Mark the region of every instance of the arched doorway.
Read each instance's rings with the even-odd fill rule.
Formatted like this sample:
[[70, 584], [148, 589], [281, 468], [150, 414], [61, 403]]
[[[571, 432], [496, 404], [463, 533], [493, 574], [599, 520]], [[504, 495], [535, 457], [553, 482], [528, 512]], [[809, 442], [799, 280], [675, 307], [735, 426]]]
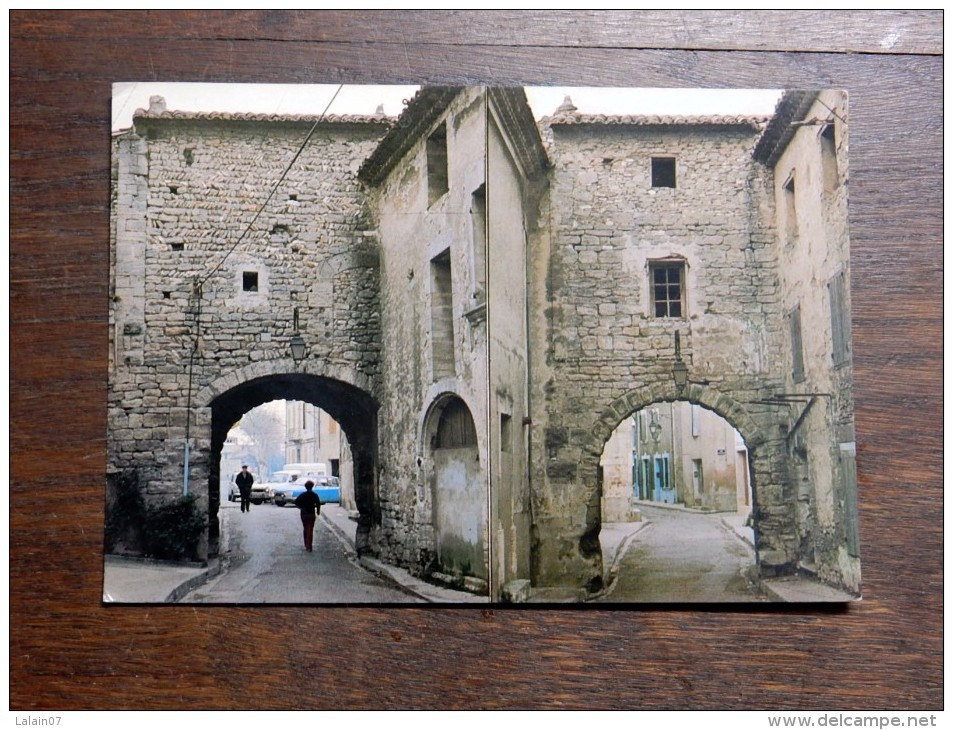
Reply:
[[377, 402], [365, 390], [334, 378], [304, 373], [279, 373], [251, 378], [214, 396], [208, 404], [210, 424], [208, 491], [209, 497], [209, 556], [218, 555], [220, 462], [223, 448], [229, 431], [247, 412], [263, 404], [277, 400], [291, 400], [309, 403], [324, 411], [339, 424], [347, 439], [352, 456], [355, 499], [359, 516], [357, 527], [356, 545], [359, 553], [371, 550], [372, 528], [380, 523], [376, 478], [377, 470]]
[[605, 442], [600, 461], [601, 527], [599, 536], [607, 589], [605, 597], [612, 601], [717, 602], [757, 601], [763, 598], [754, 586], [757, 569], [751, 472], [747, 446], [741, 433], [723, 415], [684, 399], [649, 403], [624, 417]]
[[437, 401], [428, 416], [425, 428], [429, 450], [429, 463], [426, 475], [430, 489], [435, 558], [439, 572], [456, 577], [472, 577], [486, 582], [488, 578], [486, 544], [487, 508], [487, 480], [480, 460], [477, 434], [472, 414], [464, 401], [456, 395], [446, 395]]

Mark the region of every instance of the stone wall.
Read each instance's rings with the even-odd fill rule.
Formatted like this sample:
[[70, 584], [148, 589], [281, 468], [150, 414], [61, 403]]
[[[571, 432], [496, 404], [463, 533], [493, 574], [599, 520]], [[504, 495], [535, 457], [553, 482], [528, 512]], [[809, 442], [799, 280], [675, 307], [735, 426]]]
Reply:
[[365, 386], [378, 378], [380, 341], [378, 254], [375, 228], [355, 171], [383, 133], [380, 123], [321, 124], [297, 161], [260, 213], [255, 216], [308, 133], [311, 124], [172, 118], [137, 116], [135, 129], [116, 139], [117, 178], [113, 272], [108, 467], [111, 473], [137, 468], [148, 497], [158, 499], [181, 493], [187, 405], [197, 414], [187, 430], [195, 445], [190, 486], [205, 499], [209, 461], [206, 404], [195, 397], [217, 380], [255, 364], [274, 363], [265, 372], [293, 371], [288, 352], [295, 308], [300, 312], [300, 329], [309, 349], [307, 367], [356, 374]]
[[[394, 169], [373, 193], [381, 241], [381, 312], [384, 333], [381, 388], [380, 491], [381, 523], [376, 545], [383, 559], [421, 573], [433, 568], [435, 557], [433, 501], [437, 489], [432, 439], [443, 408], [451, 397], [462, 399], [477, 426], [479, 464], [484, 473], [489, 459], [486, 437], [486, 373], [487, 349], [485, 309], [481, 305], [473, 261], [473, 222], [471, 211], [474, 192], [485, 184], [485, 105], [479, 89], [466, 89], [422, 132]], [[427, 141], [434, 132], [445, 134], [448, 190], [431, 201]], [[486, 503], [484, 476], [482, 494], [464, 497]], [[435, 280], [439, 271], [447, 275], [446, 282]]]
[[[600, 575], [598, 459], [607, 438], [622, 419], [649, 403], [684, 398], [707, 406], [737, 427], [759, 455], [753, 460], [761, 526], [760, 561], [766, 570], [787, 570], [793, 561], [792, 510], [780, 431], [770, 407], [756, 404], [779, 386], [780, 312], [769, 174], [750, 157], [758, 131], [748, 126], [559, 124], [551, 127], [552, 193], [540, 232], [532, 242], [535, 257], [547, 264], [536, 271], [546, 286], [535, 286], [534, 379], [541, 408], [534, 416], [534, 453], [535, 517], [539, 544], [534, 577], [540, 584], [557, 584], [568, 574], [598, 581]], [[686, 307], [682, 317], [656, 318], [652, 309], [648, 267], [657, 259], [684, 263]], [[676, 158], [676, 187], [652, 187], [651, 157]], [[676, 330], [692, 384], [684, 393], [677, 393], [671, 380]]]

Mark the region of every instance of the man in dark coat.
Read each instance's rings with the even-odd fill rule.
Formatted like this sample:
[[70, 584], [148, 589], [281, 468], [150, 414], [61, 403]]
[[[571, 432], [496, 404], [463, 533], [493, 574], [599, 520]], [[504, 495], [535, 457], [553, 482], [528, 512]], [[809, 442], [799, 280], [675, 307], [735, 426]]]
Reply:
[[247, 465], [243, 465], [241, 471], [236, 477], [235, 482], [239, 489], [241, 504], [241, 511], [246, 512], [250, 511], [250, 499], [252, 487], [254, 482], [254, 478], [248, 470]]
[[317, 516], [320, 512], [321, 501], [317, 494], [313, 492], [314, 485], [314, 481], [308, 480], [305, 484], [306, 491], [299, 495], [295, 500], [295, 504], [299, 508], [303, 529], [304, 546], [308, 552], [312, 552], [313, 540], [313, 531]]

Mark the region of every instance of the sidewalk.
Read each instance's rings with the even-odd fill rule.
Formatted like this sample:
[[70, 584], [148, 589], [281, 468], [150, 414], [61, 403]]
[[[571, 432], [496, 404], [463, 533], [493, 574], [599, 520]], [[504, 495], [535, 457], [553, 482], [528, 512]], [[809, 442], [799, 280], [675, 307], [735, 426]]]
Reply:
[[[486, 597], [431, 584], [413, 576], [404, 569], [389, 565], [371, 557], [363, 556], [359, 560], [361, 566], [376, 575], [390, 580], [411, 594], [431, 603], [482, 604], [489, 603]], [[347, 511], [336, 504], [322, 505], [320, 517], [349, 548], [352, 553], [356, 553], [355, 543], [357, 523], [350, 519]]]
[[220, 561], [214, 560], [207, 566], [192, 566], [179, 563], [138, 558], [107, 555], [105, 559], [103, 597], [103, 603], [174, 603], [186, 594], [220, 572]]

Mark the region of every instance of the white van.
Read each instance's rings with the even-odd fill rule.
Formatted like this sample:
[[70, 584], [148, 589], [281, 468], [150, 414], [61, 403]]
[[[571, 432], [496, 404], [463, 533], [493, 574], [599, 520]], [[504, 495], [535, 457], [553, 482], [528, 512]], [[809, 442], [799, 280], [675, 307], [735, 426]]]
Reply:
[[274, 501], [275, 489], [302, 484], [309, 479], [315, 480], [319, 477], [326, 477], [328, 473], [327, 464], [318, 462], [314, 463], [288, 463], [280, 470], [276, 471], [268, 482], [260, 485], [264, 492], [263, 501]]
[[317, 476], [328, 476], [328, 468], [327, 464], [319, 462], [314, 463], [289, 463], [284, 465], [281, 472], [296, 472], [299, 474], [307, 474]]

